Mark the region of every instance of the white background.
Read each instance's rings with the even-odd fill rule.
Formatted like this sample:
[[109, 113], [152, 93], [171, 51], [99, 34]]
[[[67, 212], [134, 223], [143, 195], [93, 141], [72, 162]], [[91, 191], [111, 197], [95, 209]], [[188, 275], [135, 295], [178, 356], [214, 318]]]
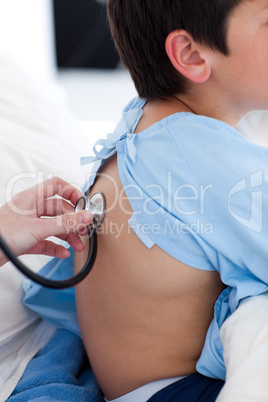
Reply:
[[110, 127], [116, 123], [120, 117], [122, 108], [136, 93], [128, 73], [124, 69], [108, 70], [71, 70], [58, 74], [55, 63], [54, 34], [52, 0], [0, 0], [0, 51], [5, 51], [12, 55], [20, 65], [40, 80], [51, 80], [61, 86], [66, 94], [68, 104], [70, 109], [79, 121], [90, 121], [98, 129]]
[[[52, 80], [62, 87], [71, 111], [88, 130], [96, 132], [95, 136], [102, 135], [102, 131], [106, 131], [116, 123], [120, 117], [122, 108], [136, 93], [133, 85], [129, 76], [124, 70], [96, 71], [92, 70], [82, 71], [76, 70], [58, 74], [55, 65], [54, 32], [52, 14], [52, 0], [0, 0], [0, 51], [5, 51], [12, 55], [20, 64], [34, 76], [41, 80]], [[241, 130], [252, 140], [261, 144], [268, 145], [268, 112], [258, 112], [252, 114], [241, 126]]]
[[54, 71], [54, 44], [53, 46], [54, 37], [52, 19], [52, 9], [50, 0], [0, 0], [0, 51], [6, 51], [10, 54], [23, 66], [36, 76], [42, 78], [51, 78]]

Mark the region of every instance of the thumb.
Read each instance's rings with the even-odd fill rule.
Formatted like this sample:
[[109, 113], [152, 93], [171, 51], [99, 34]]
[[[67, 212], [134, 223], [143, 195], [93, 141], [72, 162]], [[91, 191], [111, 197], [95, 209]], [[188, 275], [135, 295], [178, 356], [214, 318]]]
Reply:
[[86, 234], [85, 227], [87, 226], [93, 221], [93, 213], [87, 210], [83, 210], [83, 211], [67, 213], [58, 216], [53, 218], [44, 219], [47, 233], [47, 236], [56, 236], [65, 234], [69, 234], [75, 232], [82, 234]]

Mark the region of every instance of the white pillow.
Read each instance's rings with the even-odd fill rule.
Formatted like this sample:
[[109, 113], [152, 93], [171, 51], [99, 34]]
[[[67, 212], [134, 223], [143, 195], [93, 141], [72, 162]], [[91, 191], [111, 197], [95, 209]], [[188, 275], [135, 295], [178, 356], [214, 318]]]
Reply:
[[[35, 81], [18, 67], [6, 54], [0, 54], [0, 149], [1, 153], [0, 164], [0, 205], [20, 190], [33, 185], [39, 180], [44, 180], [51, 175], [56, 175], [75, 185], [81, 187], [86, 179], [88, 167], [80, 167], [80, 157], [90, 152], [91, 144], [82, 134], [77, 123], [65, 106], [63, 91], [51, 83], [40, 83]], [[13, 389], [28, 361], [44, 342], [43, 331], [37, 329], [38, 318], [36, 314], [28, 310], [22, 303], [23, 294], [22, 285], [24, 277], [8, 262], [6, 265], [0, 268], [0, 320], [1, 324], [0, 337], [0, 399], [4, 400]], [[48, 257], [34, 256], [22, 256], [23, 261], [37, 270], [48, 261]], [[35, 337], [33, 342], [33, 327]], [[7, 355], [7, 344], [9, 354]]]
[[57, 175], [77, 185], [82, 185], [85, 179], [85, 173], [87, 169], [80, 167], [79, 157], [88, 152], [90, 144], [81, 133], [79, 126], [65, 106], [63, 94], [60, 88], [51, 83], [42, 84], [34, 81], [31, 77], [22, 71], [9, 59], [5, 56], [0, 54], [0, 148], [1, 152], [0, 197], [0, 205], [5, 201], [6, 194], [6, 187], [10, 188], [10, 182], [16, 186], [12, 190], [16, 192], [27, 186], [34, 185], [38, 170], [40, 179], [45, 178], [49, 174]]
[[237, 128], [240, 132], [252, 142], [265, 147], [268, 147], [268, 138], [267, 134], [268, 124], [268, 111], [254, 111], [249, 114], [244, 118], [242, 119]]

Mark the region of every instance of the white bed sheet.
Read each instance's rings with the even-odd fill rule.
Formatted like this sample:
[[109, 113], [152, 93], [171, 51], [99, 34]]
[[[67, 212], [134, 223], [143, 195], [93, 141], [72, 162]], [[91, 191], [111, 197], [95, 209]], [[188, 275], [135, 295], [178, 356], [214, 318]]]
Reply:
[[217, 399], [217, 402], [264, 402], [268, 400], [268, 366], [267, 362], [268, 354], [268, 293], [262, 295], [246, 299], [241, 303], [239, 307], [226, 321], [220, 330], [220, 334], [224, 349], [224, 359], [227, 373], [225, 384]]
[[[91, 141], [86, 139], [82, 134], [78, 123], [72, 116], [66, 106], [64, 93], [58, 86], [49, 82], [43, 83], [37, 82], [30, 76], [19, 68], [15, 62], [6, 54], [0, 53], [0, 206], [16, 193], [46, 178], [56, 175], [81, 188], [88, 173], [88, 167], [80, 167], [80, 157], [89, 152], [91, 147]], [[28, 362], [33, 356], [47, 341], [52, 334], [54, 330], [49, 324], [42, 322], [36, 314], [28, 310], [22, 303], [23, 294], [22, 285], [24, 277], [8, 262], [0, 270], [0, 320], [1, 324], [0, 339], [0, 401], [5, 400], [14, 388]], [[48, 261], [50, 257], [38, 256], [23, 256], [22, 260], [37, 271]]]

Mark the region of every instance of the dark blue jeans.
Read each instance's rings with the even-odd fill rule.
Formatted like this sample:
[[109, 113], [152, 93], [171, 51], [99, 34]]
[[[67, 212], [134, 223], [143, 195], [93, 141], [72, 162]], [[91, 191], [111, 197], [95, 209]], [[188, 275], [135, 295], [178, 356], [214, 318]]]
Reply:
[[186, 377], [164, 388], [151, 397], [147, 402], [214, 402], [225, 382], [221, 380], [217, 380], [210, 378], [206, 377], [198, 373], [191, 375]]

